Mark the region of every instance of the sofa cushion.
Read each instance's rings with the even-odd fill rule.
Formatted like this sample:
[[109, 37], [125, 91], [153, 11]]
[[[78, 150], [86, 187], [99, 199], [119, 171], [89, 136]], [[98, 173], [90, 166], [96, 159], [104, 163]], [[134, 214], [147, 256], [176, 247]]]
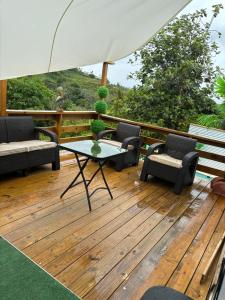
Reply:
[[[102, 142], [103, 143], [107, 143], [107, 144], [115, 146], [120, 148], [122, 147], [122, 143], [117, 141], [104, 139], [99, 139], [98, 141]], [[132, 145], [128, 145], [128, 149], [127, 147], [128, 150], [133, 150], [134, 148], [134, 146]]]
[[29, 140], [27, 141], [22, 141], [17, 143], [19, 144], [27, 149], [28, 152], [33, 151], [45, 149], [54, 148], [58, 145], [54, 142], [50, 142], [38, 140]]
[[32, 117], [6, 117], [5, 119], [7, 130], [8, 142], [13, 142], [30, 140], [34, 139], [34, 126], [33, 122]]
[[0, 156], [5, 156], [15, 154], [26, 152], [27, 152], [27, 148], [23, 145], [19, 144], [21, 143], [16, 142], [12, 142], [10, 143], [1, 143], [0, 146]]
[[5, 119], [4, 117], [0, 117], [0, 143], [6, 143], [7, 141], [7, 131], [6, 126]]
[[118, 147], [121, 147], [122, 145], [123, 144], [117, 141], [104, 139], [100, 139], [97, 141], [104, 143]]
[[148, 157], [151, 161], [152, 161], [158, 162], [159, 163], [170, 166], [177, 168], [182, 168], [182, 160], [177, 159], [170, 156], [166, 154], [153, 154]]
[[20, 153], [33, 151], [47, 149], [51, 148], [55, 148], [57, 145], [57, 144], [53, 142], [49, 142], [37, 140], [32, 140], [28, 141], [22, 141], [18, 142], [2, 143], [0, 145], [0, 156], [4, 156], [9, 155]]

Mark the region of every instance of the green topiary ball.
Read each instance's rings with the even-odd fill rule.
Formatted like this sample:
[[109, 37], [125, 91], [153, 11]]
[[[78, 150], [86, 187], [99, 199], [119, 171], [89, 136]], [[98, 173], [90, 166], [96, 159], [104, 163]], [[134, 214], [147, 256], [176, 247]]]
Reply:
[[99, 95], [100, 99], [103, 99], [107, 97], [109, 93], [109, 91], [107, 87], [105, 86], [101, 86], [99, 87], [97, 93], [98, 91], [98, 97]]
[[91, 131], [96, 134], [97, 134], [102, 131], [105, 130], [105, 123], [101, 120], [93, 120], [91, 123]]
[[107, 103], [105, 101], [101, 100], [100, 100], [96, 102], [95, 105], [95, 109], [97, 113], [101, 114], [105, 114], [107, 110]]

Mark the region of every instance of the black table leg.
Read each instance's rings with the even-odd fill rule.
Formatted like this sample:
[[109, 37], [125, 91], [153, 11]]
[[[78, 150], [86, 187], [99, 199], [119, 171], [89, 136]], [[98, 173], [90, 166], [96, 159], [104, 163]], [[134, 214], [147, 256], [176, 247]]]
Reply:
[[[90, 179], [86, 179], [84, 174], [84, 170], [87, 165], [89, 158], [85, 159], [83, 164], [81, 164], [81, 161], [80, 161], [77, 153], [75, 153], [75, 155], [79, 169], [79, 171], [73, 180], [61, 195], [60, 198], [62, 198], [68, 190], [72, 188], [81, 183], [83, 183], [85, 188], [87, 199], [88, 201], [89, 211], [91, 211], [91, 206], [90, 197], [98, 190], [103, 189], [107, 189], [112, 200], [113, 198], [113, 197], [106, 180], [105, 175], [104, 177], [103, 167], [106, 162], [107, 161], [98, 161], [99, 167], [94, 173]], [[96, 188], [90, 195], [88, 188], [92, 181], [99, 171], [100, 171], [104, 182], [106, 187], [102, 187]], [[81, 175], [82, 179], [82, 181], [76, 182], [80, 175]]]
[[89, 211], [93, 210], [91, 209], [90, 196], [89, 194], [87, 182], [89, 181], [90, 182], [88, 179], [87, 181], [84, 175], [83, 171], [86, 166], [89, 159], [88, 158], [86, 162], [85, 160], [85, 162], [82, 166], [81, 164], [78, 157], [77, 153], [75, 153], [76, 159], [80, 170], [80, 174], [82, 177], [85, 188], [87, 199], [88, 201]]
[[105, 162], [104, 160], [102, 164], [100, 160], [99, 162], [100, 169], [102, 176], [102, 177], [106, 186], [107, 189], [112, 200], [113, 198], [113, 197], [108, 185], [106, 179], [104, 175], [103, 169], [102, 168], [105, 163]]
[[61, 195], [60, 198], [61, 198], [65, 195], [67, 191], [78, 184], [82, 183], [81, 182], [75, 183], [81, 174], [81, 168], [82, 170], [83, 171], [87, 164], [89, 160], [89, 158], [87, 158], [82, 166], [81, 165], [79, 160], [77, 156], [76, 154], [76, 158], [77, 162], [79, 161], [79, 165], [78, 163], [79, 168], [80, 171], [78, 172], [76, 176], [73, 180]]

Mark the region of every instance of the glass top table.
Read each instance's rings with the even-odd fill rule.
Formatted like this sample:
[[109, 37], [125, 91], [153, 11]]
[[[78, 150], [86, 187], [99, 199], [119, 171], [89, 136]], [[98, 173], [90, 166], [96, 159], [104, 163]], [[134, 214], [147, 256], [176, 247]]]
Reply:
[[74, 142], [62, 144], [61, 143], [60, 148], [61, 148], [71, 152], [80, 154], [91, 158], [102, 159], [106, 160], [105, 159], [119, 155], [120, 155], [127, 152], [127, 150], [123, 148], [111, 145], [106, 143], [93, 140], [85, 140], [83, 141]]
[[[121, 160], [124, 154], [125, 155], [128, 150], [123, 148], [106, 143], [93, 140], [86, 140], [82, 141], [67, 143], [59, 145], [60, 148], [71, 152], [75, 154], [76, 161], [79, 168], [79, 171], [73, 180], [61, 195], [60, 198], [64, 196], [67, 191], [79, 184], [83, 182], [87, 197], [89, 209], [91, 212], [91, 206], [90, 197], [98, 190], [103, 189], [107, 189], [112, 200], [113, 197], [103, 172], [103, 167], [108, 160], [113, 157], [117, 156], [121, 156]], [[98, 167], [89, 180], [85, 178], [84, 170], [87, 164], [90, 159], [94, 159], [95, 162], [98, 163]], [[102, 177], [106, 187], [99, 187], [90, 193], [89, 190], [89, 186], [98, 172], [101, 172]], [[78, 155], [86, 156], [81, 160], [80, 160]], [[78, 182], [77, 181], [80, 176], [82, 177], [82, 180]]]

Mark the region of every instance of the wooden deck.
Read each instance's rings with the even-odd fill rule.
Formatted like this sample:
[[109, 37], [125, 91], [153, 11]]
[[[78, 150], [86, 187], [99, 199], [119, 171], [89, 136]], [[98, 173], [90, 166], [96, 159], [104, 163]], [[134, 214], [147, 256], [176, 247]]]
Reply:
[[[66, 162], [60, 171], [52, 172], [48, 166], [32, 172], [28, 177], [8, 176], [0, 179], [0, 234], [6, 238], [82, 298], [92, 300], [102, 300], [107, 299], [120, 300], [139, 299], [147, 288], [154, 285], [167, 285], [183, 292], [195, 299], [205, 299], [210, 282], [210, 278], [201, 286], [199, 282], [201, 274], [211, 254], [225, 229], [225, 199], [210, 193], [209, 182], [196, 178], [194, 185], [188, 188], [179, 196], [174, 195], [169, 184], [154, 180], [147, 183], [141, 183], [138, 179], [141, 166], [130, 168], [118, 173], [107, 167], [105, 172], [114, 197], [112, 201], [105, 190], [96, 193], [92, 200], [93, 211], [89, 213], [84, 191], [82, 186], [77, 187], [66, 195], [64, 201], [59, 200], [59, 196], [74, 176], [76, 169], [74, 164]], [[96, 166], [92, 163], [86, 172], [91, 173]], [[99, 176], [92, 185], [98, 186], [101, 182]]]

